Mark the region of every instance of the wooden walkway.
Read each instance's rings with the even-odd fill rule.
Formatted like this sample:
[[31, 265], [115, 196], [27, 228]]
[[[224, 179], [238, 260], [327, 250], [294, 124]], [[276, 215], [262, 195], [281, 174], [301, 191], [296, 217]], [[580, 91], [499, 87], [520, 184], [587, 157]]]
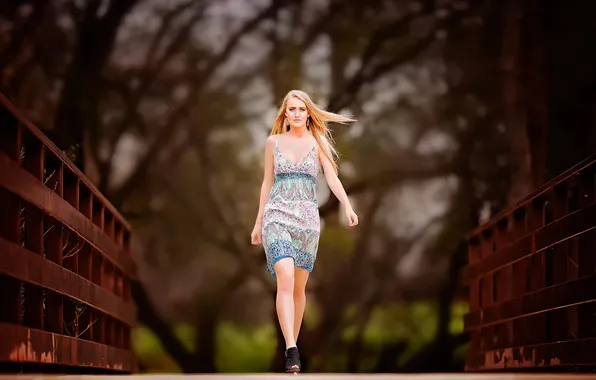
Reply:
[[312, 380], [430, 380], [464, 380], [468, 379], [489, 380], [562, 380], [566, 379], [581, 380], [596, 380], [596, 375], [577, 375], [569, 373], [563, 374], [513, 374], [509, 373], [493, 374], [464, 373], [458, 374], [364, 374], [301, 374], [297, 375], [287, 374], [230, 374], [196, 375], [170, 374], [135, 375], [118, 375], [114, 376], [98, 375], [1, 375], [0, 380], [90, 380], [103, 379], [126, 380], [131, 378], [141, 380], [212, 380], [280, 380], [295, 376], [305, 377]]

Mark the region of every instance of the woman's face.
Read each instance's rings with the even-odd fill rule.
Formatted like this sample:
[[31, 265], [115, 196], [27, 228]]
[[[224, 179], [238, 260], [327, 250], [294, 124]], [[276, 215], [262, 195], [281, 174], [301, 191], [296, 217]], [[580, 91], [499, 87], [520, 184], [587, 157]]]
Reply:
[[301, 128], [306, 126], [306, 122], [309, 115], [305, 103], [299, 99], [293, 97], [288, 100], [285, 113], [288, 121], [291, 127]]

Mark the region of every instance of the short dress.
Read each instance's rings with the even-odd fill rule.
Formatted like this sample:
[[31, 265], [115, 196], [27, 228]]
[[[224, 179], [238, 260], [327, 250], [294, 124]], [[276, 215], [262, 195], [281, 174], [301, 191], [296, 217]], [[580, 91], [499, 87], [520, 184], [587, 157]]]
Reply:
[[295, 266], [312, 272], [316, 259], [319, 242], [320, 230], [320, 222], [316, 191], [316, 181], [319, 170], [319, 166], [315, 148], [316, 142], [313, 137], [313, 147], [299, 162], [295, 164], [286, 158], [279, 150], [277, 139], [274, 152], [274, 182], [264, 209], [262, 228], [262, 243], [266, 254], [267, 270], [272, 277], [276, 278], [274, 264], [281, 259], [289, 257], [293, 259]]

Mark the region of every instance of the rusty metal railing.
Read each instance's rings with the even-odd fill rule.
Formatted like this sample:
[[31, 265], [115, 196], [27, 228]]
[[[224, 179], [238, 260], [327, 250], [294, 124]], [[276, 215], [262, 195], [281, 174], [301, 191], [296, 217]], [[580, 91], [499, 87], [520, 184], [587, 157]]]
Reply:
[[137, 365], [130, 346], [131, 327], [136, 323], [136, 313], [130, 296], [131, 281], [135, 272], [130, 252], [133, 241], [130, 227], [118, 212], [94, 186], [42, 132], [28, 121], [5, 97], [0, 94], [0, 335], [0, 368], [16, 364], [44, 366], [123, 372], [134, 372]]
[[470, 312], [465, 316], [465, 329], [470, 333], [470, 350], [466, 362], [466, 371], [506, 370], [572, 367], [596, 364], [596, 211], [595, 194], [596, 154], [546, 184], [529, 196], [496, 216], [468, 235], [468, 265], [462, 270], [462, 280], [469, 293]]

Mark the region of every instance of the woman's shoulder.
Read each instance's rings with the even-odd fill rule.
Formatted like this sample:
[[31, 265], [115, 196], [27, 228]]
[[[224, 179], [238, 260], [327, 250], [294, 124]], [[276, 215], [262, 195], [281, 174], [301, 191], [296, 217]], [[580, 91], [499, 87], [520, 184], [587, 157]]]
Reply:
[[279, 135], [269, 135], [266, 140], [266, 147], [275, 147], [276, 142]]

